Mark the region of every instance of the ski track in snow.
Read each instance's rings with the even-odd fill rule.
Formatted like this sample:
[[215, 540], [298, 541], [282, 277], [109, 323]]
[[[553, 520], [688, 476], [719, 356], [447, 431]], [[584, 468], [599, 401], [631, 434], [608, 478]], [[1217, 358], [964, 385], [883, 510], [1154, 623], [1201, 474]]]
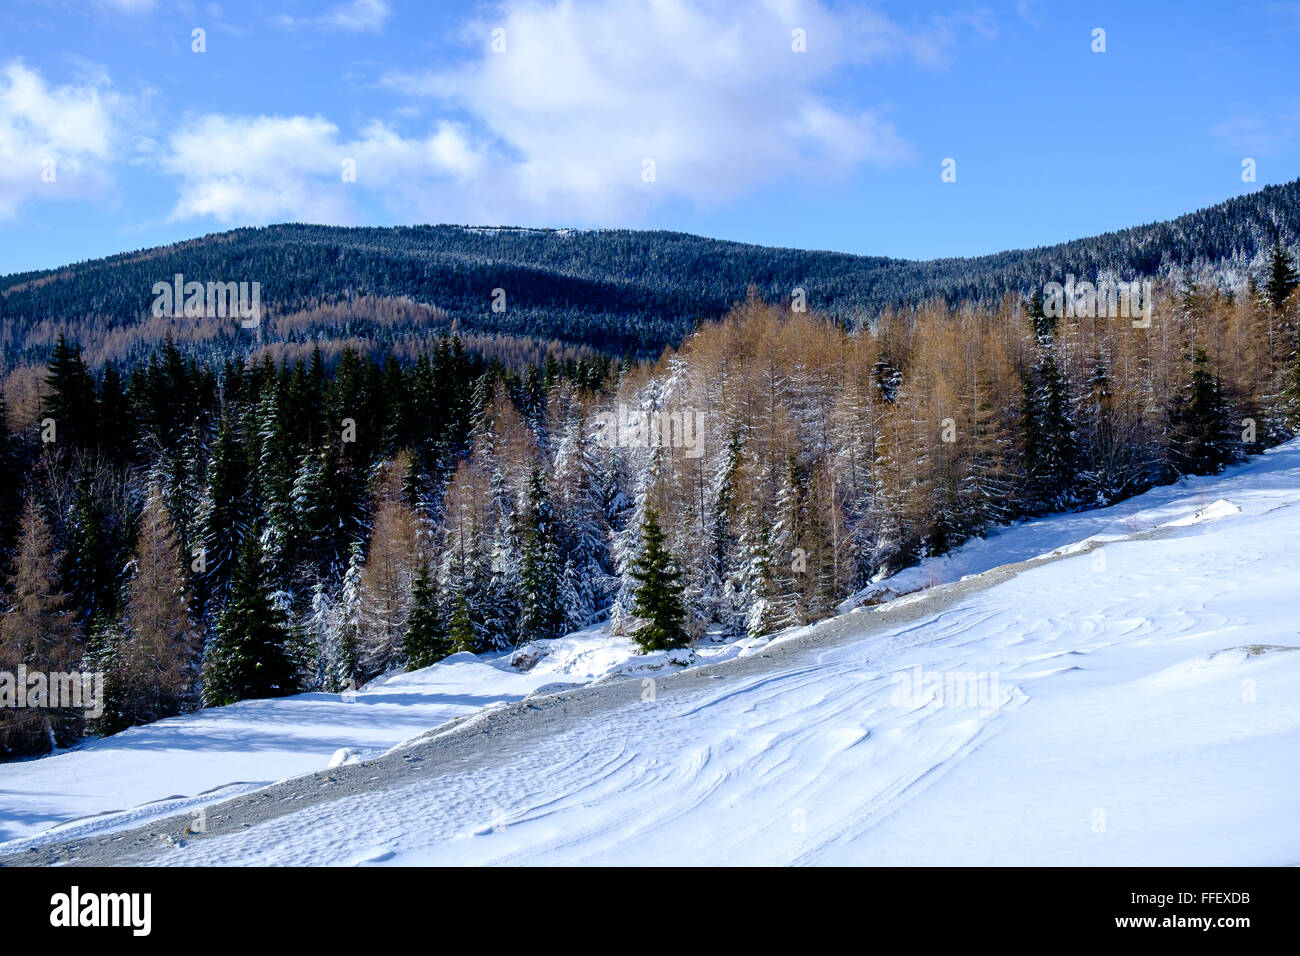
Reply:
[[[1297, 440], [1221, 477], [1158, 489], [1105, 510], [1026, 523], [898, 576], [895, 584], [936, 576], [949, 580], [1036, 555], [1064, 554], [924, 617], [867, 638], [805, 648], [761, 673], [727, 674], [656, 698], [578, 717], [557, 734], [519, 741], [493, 737], [497, 751], [470, 768], [305, 807], [233, 832], [150, 851], [143, 859], [159, 864], [1016, 864], [1287, 864], [1300, 862], [1300, 660], [1300, 613], [1300, 444]], [[898, 697], [899, 679], [919, 664], [924, 675], [996, 675], [997, 707]]]

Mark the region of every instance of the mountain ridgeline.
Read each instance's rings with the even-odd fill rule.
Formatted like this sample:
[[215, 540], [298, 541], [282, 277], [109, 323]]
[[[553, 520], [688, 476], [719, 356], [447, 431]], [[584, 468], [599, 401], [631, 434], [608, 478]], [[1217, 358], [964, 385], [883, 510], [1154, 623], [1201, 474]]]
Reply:
[[[702, 321], [716, 319], [752, 291], [767, 302], [789, 302], [795, 288], [804, 289], [807, 307], [849, 324], [873, 320], [882, 310], [932, 302], [991, 304], [1008, 293], [1027, 293], [1071, 273], [1082, 278], [1109, 272], [1119, 279], [1211, 273], [1223, 284], [1237, 284], [1256, 271], [1274, 241], [1293, 245], [1300, 234], [1299, 180], [1244, 195], [1182, 217], [1052, 246], [967, 258], [916, 261], [758, 246], [663, 231], [482, 228], [445, 225], [386, 228], [349, 228], [294, 224], [242, 229], [55, 269], [0, 277], [0, 352], [6, 369], [47, 360], [61, 331], [81, 342], [91, 363], [132, 362], [170, 335], [183, 348], [205, 348], [230, 358], [281, 343], [281, 357], [308, 354], [315, 343], [346, 341], [371, 349], [417, 354], [427, 340], [454, 327], [488, 352], [490, 344], [524, 362], [536, 357], [523, 348], [508, 352], [509, 342], [645, 357], [679, 341]], [[258, 282], [265, 321], [255, 330], [242, 330], [236, 321], [153, 316], [154, 286], [179, 274], [188, 282]]]

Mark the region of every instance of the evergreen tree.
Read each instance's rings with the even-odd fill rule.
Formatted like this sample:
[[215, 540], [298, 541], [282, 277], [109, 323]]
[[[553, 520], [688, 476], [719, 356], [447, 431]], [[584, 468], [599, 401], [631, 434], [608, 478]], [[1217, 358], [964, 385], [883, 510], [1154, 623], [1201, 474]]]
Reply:
[[609, 525], [606, 513], [604, 483], [594, 445], [585, 432], [586, 421], [578, 401], [572, 401], [563, 422], [552, 477], [560, 550], [565, 559], [567, 585], [565, 608], [567, 631], [592, 625], [607, 609], [615, 585], [610, 570]]
[[230, 419], [226, 418], [221, 422], [207, 471], [207, 485], [198, 510], [199, 546], [202, 550], [204, 572], [197, 581], [202, 597], [210, 596], [221, 602], [229, 587], [242, 546], [250, 528], [249, 480], [247, 455]]
[[346, 568], [353, 542], [363, 535], [364, 527], [358, 502], [360, 483], [336, 444], [331, 442], [320, 450], [303, 455], [291, 492], [294, 520], [302, 547], [302, 556], [319, 575], [336, 586]]
[[478, 642], [471, 618], [469, 603], [463, 592], [457, 592], [453, 601], [452, 610], [448, 631], [448, 639], [454, 652], [478, 652]]
[[1274, 309], [1280, 312], [1292, 293], [1300, 284], [1300, 274], [1295, 267], [1290, 256], [1279, 238], [1275, 242], [1271, 252], [1268, 276], [1265, 287], [1266, 297]]
[[745, 631], [750, 637], [759, 637], [781, 629], [783, 616], [775, 599], [776, 587], [771, 546], [771, 527], [759, 506], [751, 505], [746, 514], [740, 544], [744, 562], [739, 576], [742, 605], [746, 608]]
[[336, 640], [339, 630], [340, 602], [335, 600], [323, 581], [318, 579], [310, 583], [311, 595], [303, 624], [304, 637], [312, 646], [311, 657], [316, 666], [310, 682], [304, 689], [338, 692], [333, 676], [337, 658], [337, 645]]
[[541, 469], [534, 466], [530, 473], [527, 504], [522, 539], [522, 557], [520, 579], [520, 612], [519, 643], [556, 638], [562, 635], [567, 615], [562, 600], [563, 567], [557, 545], [555, 519], [548, 490]]
[[[612, 551], [619, 582], [610, 611], [611, 631], [617, 634], [627, 634], [636, 624], [635, 603], [636, 579], [629, 573], [639, 559], [644, 543], [643, 529], [648, 513], [654, 509], [662, 479], [668, 467], [666, 449], [658, 443], [650, 442], [648, 447], [632, 447], [619, 450], [627, 453], [625, 461], [630, 477], [625, 486], [632, 491], [632, 502], [628, 502], [621, 496], [615, 496], [611, 502], [611, 510], [617, 514], [618, 521], [610, 521], [615, 530]], [[668, 403], [672, 381], [664, 382], [651, 381], [643, 390], [638, 404], [641, 415], [661, 414]]]
[[68, 591], [73, 597], [80, 621], [88, 627], [94, 618], [106, 621], [114, 618], [119, 606], [119, 570], [121, 564], [103, 507], [103, 494], [96, 486], [100, 476], [92, 474], [90, 456], [82, 456], [73, 505], [67, 528], [67, 548], [63, 562], [63, 572]]
[[739, 488], [743, 443], [742, 431], [735, 429], [730, 436], [712, 483], [713, 508], [707, 554], [703, 569], [704, 579], [700, 599], [704, 606], [701, 610], [720, 626], [725, 634], [735, 634], [744, 630], [744, 619], [740, 613], [737, 583], [741, 574]]
[[99, 445], [106, 457], [114, 463], [126, 464], [132, 461], [135, 455], [136, 432], [135, 421], [131, 413], [128, 397], [119, 372], [115, 365], [109, 364], [104, 369], [98, 401]]
[[643, 652], [681, 647], [689, 645], [690, 637], [684, 626], [685, 612], [681, 597], [681, 570], [675, 566], [672, 556], [665, 546], [666, 536], [660, 527], [656, 511], [652, 508], [647, 510], [642, 529], [643, 548], [629, 572], [638, 585], [634, 593], [634, 613], [641, 623], [631, 636]]
[[268, 578], [279, 588], [289, 587], [292, 569], [296, 566], [302, 529], [296, 522], [292, 494], [296, 457], [292, 436], [295, 423], [282, 408], [279, 389], [268, 389], [258, 406], [249, 434], [254, 447], [249, 450], [256, 474], [263, 519], [262, 543]]
[[764, 557], [768, 560], [767, 571], [769, 586], [765, 624], [766, 632], [776, 631], [805, 623], [804, 589], [809, 575], [807, 527], [809, 516], [807, 512], [808, 477], [792, 451], [787, 457], [786, 466], [774, 505], [776, 519], [772, 525]]
[[1077, 429], [1071, 415], [1069, 390], [1050, 346], [1043, 348], [1040, 360], [1023, 382], [1022, 394], [1021, 431], [1023, 446], [1023, 466], [1027, 483], [1026, 503], [1029, 511], [1060, 510], [1075, 502], [1074, 480], [1078, 462]]
[[326, 658], [333, 662], [326, 689], [334, 693], [357, 689], [362, 683], [361, 648], [362, 611], [361, 580], [364, 564], [361, 545], [358, 541], [351, 548], [347, 568], [343, 577], [342, 590], [336, 628], [330, 635], [331, 639]]
[[55, 420], [57, 438], [63, 444], [74, 447], [94, 444], [97, 419], [94, 383], [85, 365], [80, 345], [68, 343], [64, 335], [60, 333], [53, 351], [45, 383], [48, 389], [43, 408], [45, 416]]
[[1055, 331], [1057, 318], [1046, 314], [1041, 293], [1035, 289], [1025, 304], [1026, 315], [1032, 323], [1036, 336], [1041, 340], [1049, 340]]
[[428, 564], [424, 563], [421, 567], [414, 586], [414, 603], [407, 621], [402, 647], [407, 660], [407, 671], [431, 666], [452, 653], [452, 642], [443, 621], [435, 583]]
[[282, 610], [265, 587], [261, 545], [257, 535], [248, 535], [243, 544], [227, 602], [217, 619], [216, 636], [205, 650], [203, 699], [206, 706], [220, 706], [246, 699], [285, 696], [298, 691], [298, 666], [291, 656], [290, 645], [293, 635]]
[[1228, 410], [1221, 383], [1209, 367], [1207, 353], [1203, 347], [1195, 346], [1190, 377], [1180, 393], [1174, 396], [1169, 413], [1169, 433], [1167, 441], [1167, 463], [1173, 476], [1216, 474], [1236, 458], [1233, 436], [1229, 428]]
[[103, 689], [99, 716], [93, 723], [93, 731], [102, 736], [114, 734], [135, 724], [132, 689], [126, 681], [122, 663], [126, 637], [121, 620], [109, 621], [98, 620], [93, 625], [86, 642], [87, 654], [84, 660], [87, 668], [103, 674]]
[[192, 546], [197, 546], [200, 532], [198, 517], [203, 498], [203, 468], [207, 452], [203, 426], [197, 421], [188, 428], [174, 446], [151, 451], [150, 455], [153, 459], [146, 471], [146, 482], [161, 489], [165, 504], [189, 563]]
[[485, 650], [503, 649], [516, 644], [518, 639], [522, 588], [522, 543], [520, 539], [517, 513], [507, 474], [493, 462], [489, 483], [490, 491], [489, 518], [491, 525], [487, 571], [489, 579], [474, 591], [484, 598], [476, 609], [479, 628], [480, 645]]

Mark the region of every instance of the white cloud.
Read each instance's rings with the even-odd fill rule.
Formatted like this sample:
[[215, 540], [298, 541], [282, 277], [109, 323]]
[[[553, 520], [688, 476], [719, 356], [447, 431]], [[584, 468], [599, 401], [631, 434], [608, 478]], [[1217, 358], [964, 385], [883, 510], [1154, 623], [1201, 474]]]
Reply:
[[346, 0], [331, 7], [317, 17], [297, 18], [286, 15], [275, 16], [271, 21], [278, 25], [289, 28], [303, 26], [326, 30], [352, 33], [381, 32], [391, 15], [391, 10], [386, 0]]
[[[884, 107], [864, 106], [844, 81], [848, 68], [911, 63], [929, 67], [944, 65], [964, 30], [988, 39], [995, 31], [987, 13], [931, 18], [914, 31], [866, 8], [831, 9], [817, 0], [772, 0], [744, 6], [713, 0], [508, 0], [463, 29], [474, 53], [459, 65], [417, 74], [389, 74], [386, 87], [427, 99], [448, 117], [426, 134], [413, 136], [376, 120], [350, 140], [326, 117], [191, 116], [167, 143], [162, 166], [181, 180], [173, 218], [212, 217], [224, 223], [292, 219], [344, 223], [362, 220], [359, 200], [376, 201], [400, 221], [633, 223], [658, 204], [677, 200], [707, 206], [727, 203], [765, 186], [826, 181], [872, 164], [887, 164], [912, 154]], [[387, 7], [377, 3], [336, 5], [314, 24], [337, 13], [339, 24], [364, 22], [364, 12]], [[357, 182], [340, 182], [340, 162], [346, 157], [357, 161]], [[794, 52], [792, 33], [802, 29], [808, 52]], [[496, 28], [504, 29], [505, 51], [491, 50]], [[654, 160], [655, 181], [642, 178], [646, 159]]]
[[[984, 15], [931, 21], [924, 31], [909, 32], [881, 14], [860, 8], [833, 10], [814, 0], [776, 0], [754, 5], [672, 0], [631, 0], [616, 4], [569, 0], [553, 3], [510, 0], [496, 9], [497, 17], [473, 22], [465, 32], [480, 48], [476, 56], [460, 67], [420, 74], [389, 74], [385, 85], [403, 92], [433, 97], [468, 116], [490, 159], [482, 167], [491, 178], [477, 196], [483, 214], [495, 220], [556, 218], [567, 221], [620, 222], [663, 200], [683, 198], [699, 204], [723, 203], [767, 183], [840, 176], [865, 163], [886, 163], [909, 155], [910, 149], [883, 111], [842, 103], [826, 88], [846, 67], [908, 60], [928, 66], [944, 63], [961, 27], [986, 35], [993, 29]], [[793, 30], [805, 30], [807, 53], [792, 51]], [[641, 181], [644, 159], [655, 160], [655, 183]], [[504, 52], [492, 52], [493, 29], [504, 29]]]
[[[412, 197], [451, 186], [477, 171], [480, 159], [456, 125], [444, 122], [424, 138], [406, 138], [382, 123], [372, 122], [359, 137], [345, 141], [335, 125], [322, 117], [243, 117], [208, 114], [188, 118], [169, 140], [161, 162], [162, 169], [180, 178], [179, 196], [171, 218], [211, 217], [224, 223], [294, 220], [339, 224], [359, 221], [353, 196], [358, 192], [375, 195], [396, 212], [409, 210]], [[344, 182], [344, 161], [353, 163], [355, 182]]]
[[[110, 89], [105, 78], [93, 78], [83, 85], [50, 86], [37, 71], [14, 59], [0, 68], [0, 220], [13, 217], [20, 203], [35, 198], [98, 197], [112, 185], [109, 168], [121, 150], [121, 115], [127, 100]], [[42, 178], [52, 170], [52, 182]]]

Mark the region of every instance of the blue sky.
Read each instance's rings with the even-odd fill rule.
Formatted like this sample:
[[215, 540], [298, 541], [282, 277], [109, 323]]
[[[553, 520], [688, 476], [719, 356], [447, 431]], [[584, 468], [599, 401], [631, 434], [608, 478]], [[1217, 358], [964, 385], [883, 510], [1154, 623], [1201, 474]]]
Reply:
[[[917, 258], [972, 254], [1050, 243], [1173, 216], [1300, 175], [1300, 2], [1207, 3], [938, 2], [851, 4], [796, 0], [766, 2], [526, 0], [487, 4], [394, 0], [293, 0], [283, 3], [167, 3], [160, 0], [7, 0], [0, 10], [0, 274], [47, 267], [246, 225], [290, 221], [385, 225], [419, 222], [665, 228], [757, 243]], [[941, 182], [941, 163], [956, 160], [956, 182]], [[1256, 182], [1241, 180], [1245, 157], [1256, 163]], [[1096, 28], [1105, 30], [1105, 53], [1092, 52]], [[203, 29], [204, 52], [195, 52], [194, 30]], [[795, 52], [795, 30], [803, 30], [805, 52]]]

